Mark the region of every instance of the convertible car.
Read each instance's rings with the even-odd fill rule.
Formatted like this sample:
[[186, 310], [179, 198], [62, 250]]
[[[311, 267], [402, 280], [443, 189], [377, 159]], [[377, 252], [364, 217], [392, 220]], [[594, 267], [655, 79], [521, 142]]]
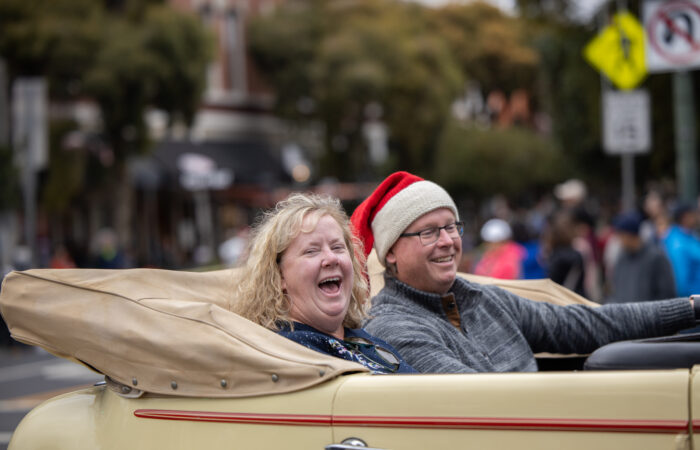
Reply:
[[[146, 269], [118, 270], [63, 269], [13, 272], [4, 279], [0, 303], [1, 311], [15, 339], [41, 347], [105, 375], [104, 383], [50, 399], [32, 410], [16, 428], [9, 446], [11, 450], [56, 449], [323, 449], [330, 450], [353, 449], [433, 450], [452, 449], [693, 449], [695, 425], [700, 426], [700, 380], [695, 363], [700, 363], [700, 344], [692, 334], [659, 339], [612, 344], [593, 353], [583, 365], [585, 355], [540, 355], [540, 373], [433, 375], [373, 375], [360, 365], [311, 351], [230, 312], [231, 288], [237, 277], [236, 269], [202, 273]], [[539, 301], [587, 303], [582, 298], [546, 280], [514, 282], [471, 277], [479, 282], [495, 283], [518, 294]], [[379, 290], [383, 279], [372, 270], [372, 290]]]

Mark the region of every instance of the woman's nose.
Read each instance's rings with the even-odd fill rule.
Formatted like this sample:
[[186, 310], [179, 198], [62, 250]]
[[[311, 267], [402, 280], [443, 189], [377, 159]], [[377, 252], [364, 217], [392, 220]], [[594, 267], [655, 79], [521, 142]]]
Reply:
[[330, 249], [326, 249], [328, 250], [325, 250], [323, 255], [322, 264], [324, 267], [337, 265], [338, 261], [338, 255]]

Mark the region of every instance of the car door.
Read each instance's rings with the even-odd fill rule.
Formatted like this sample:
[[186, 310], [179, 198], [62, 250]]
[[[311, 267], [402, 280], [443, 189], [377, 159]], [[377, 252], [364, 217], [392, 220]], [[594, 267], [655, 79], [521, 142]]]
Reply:
[[688, 400], [689, 370], [668, 370], [663, 371], [632, 371], [556, 373], [377, 376], [352, 376], [340, 387], [333, 407], [334, 441], [339, 442], [351, 437], [358, 438], [372, 448], [400, 450], [486, 449], [507, 449], [512, 448], [546, 450], [577, 449], [690, 449]]
[[333, 396], [347, 377], [339, 377], [328, 382], [292, 393], [242, 398], [202, 398], [167, 396], [148, 394], [138, 398], [129, 398], [133, 395], [127, 387], [123, 395], [104, 385], [74, 392], [50, 399], [37, 407], [26, 416], [14, 432], [9, 448], [13, 450], [26, 450], [46, 448], [72, 450], [147, 450], [165, 449], [252, 450], [287, 449], [292, 450], [322, 449], [333, 442], [331, 409]]
[[341, 380], [337, 379], [308, 389], [286, 394], [233, 399], [221, 399], [161, 397], [153, 396], [137, 399], [122, 398], [115, 395], [105, 395], [99, 408], [101, 412], [97, 427], [101, 432], [100, 449], [188, 449], [267, 450], [279, 448], [290, 449], [322, 449], [332, 442], [331, 415], [332, 399]]

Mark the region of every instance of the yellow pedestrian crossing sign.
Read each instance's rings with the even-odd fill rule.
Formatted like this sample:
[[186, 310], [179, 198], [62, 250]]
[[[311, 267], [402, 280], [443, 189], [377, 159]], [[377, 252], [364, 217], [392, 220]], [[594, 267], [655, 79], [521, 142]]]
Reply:
[[646, 76], [647, 72], [645, 59], [644, 38], [644, 29], [638, 20], [631, 14], [626, 12], [616, 14], [613, 18], [612, 23], [602, 30], [584, 49], [584, 55], [589, 63], [604, 74], [620, 89], [634, 89]]

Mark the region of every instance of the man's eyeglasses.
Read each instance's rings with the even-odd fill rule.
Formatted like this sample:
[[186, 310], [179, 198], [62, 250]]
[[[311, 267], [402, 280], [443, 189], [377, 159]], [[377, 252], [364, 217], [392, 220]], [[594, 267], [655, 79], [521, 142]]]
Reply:
[[405, 233], [401, 234], [400, 237], [418, 236], [423, 246], [430, 245], [436, 242], [439, 238], [441, 230], [445, 230], [452, 239], [463, 236], [464, 228], [464, 223], [460, 221], [461, 222], [456, 222], [440, 227], [431, 227], [417, 232]]
[[[400, 365], [400, 360], [392, 351], [377, 345], [366, 339], [361, 337], [349, 337], [343, 341], [345, 347], [352, 351], [359, 353], [366, 358], [373, 362], [382, 366], [391, 372], [396, 372]], [[373, 358], [369, 350], [373, 349], [378, 358]]]

